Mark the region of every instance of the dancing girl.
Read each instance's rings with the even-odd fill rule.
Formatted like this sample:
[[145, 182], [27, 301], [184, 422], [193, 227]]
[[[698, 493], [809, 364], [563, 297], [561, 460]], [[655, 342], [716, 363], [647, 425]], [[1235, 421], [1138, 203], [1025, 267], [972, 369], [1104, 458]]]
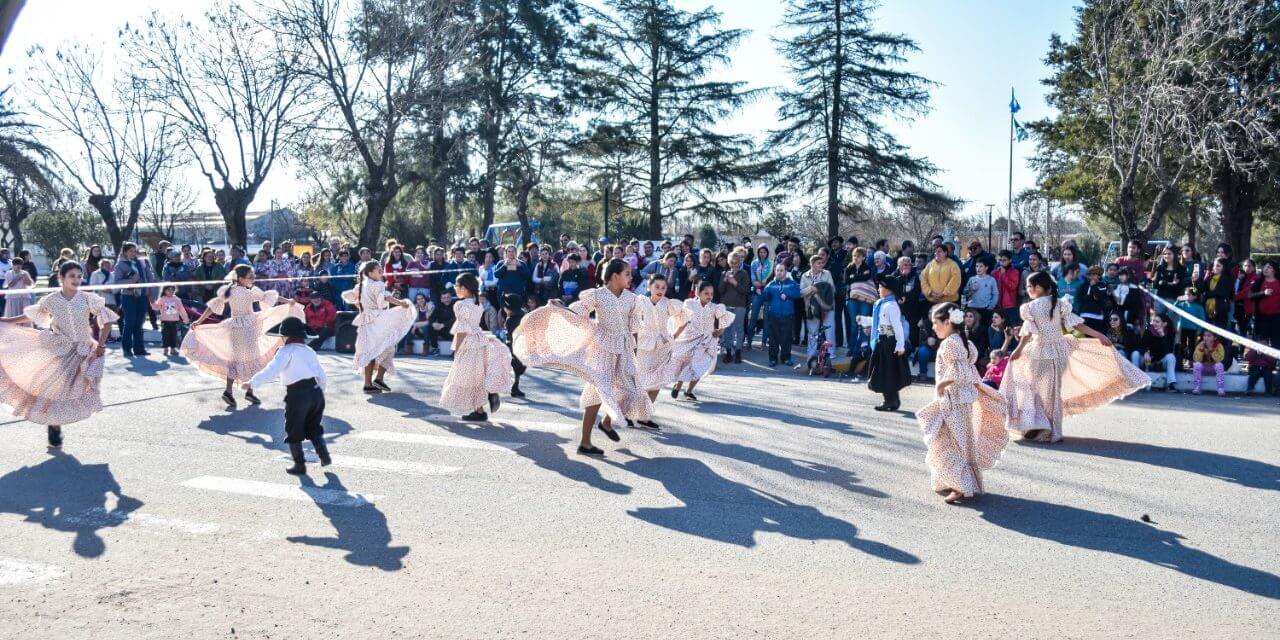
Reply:
[[[677, 301], [666, 297], [668, 282], [661, 273], [652, 273], [648, 279], [648, 296], [638, 297], [637, 303], [641, 319], [637, 337], [636, 359], [637, 383], [646, 390], [651, 402], [655, 402], [662, 387], [674, 381], [677, 373], [672, 356], [672, 342], [674, 338], [670, 329], [672, 320], [678, 321], [682, 314], [681, 304]], [[660, 429], [659, 425], [651, 419], [637, 421], [638, 425], [652, 429]]]
[[455, 317], [453, 328], [453, 360], [441, 391], [440, 407], [448, 410], [468, 413], [461, 418], [467, 421], [487, 421], [486, 404], [489, 413], [496, 412], [500, 405], [500, 393], [510, 391], [515, 383], [511, 352], [501, 340], [481, 327], [481, 320], [484, 310], [481, 300], [479, 279], [472, 273], [462, 273], [456, 279], [455, 288], [459, 297], [453, 306]]
[[392, 391], [384, 379], [387, 372], [394, 372], [394, 357], [397, 346], [408, 332], [417, 318], [416, 312], [408, 302], [394, 297], [387, 289], [381, 265], [370, 259], [359, 266], [356, 288], [342, 292], [342, 298], [347, 304], [355, 306], [359, 311], [353, 322], [357, 329], [354, 359], [355, 369], [363, 374], [363, 392], [373, 394]]
[[693, 392], [697, 384], [715, 369], [720, 346], [719, 338], [733, 322], [735, 316], [722, 305], [712, 302], [715, 286], [710, 280], [703, 280], [697, 285], [695, 298], [686, 300], [681, 311], [680, 319], [683, 323], [676, 331], [671, 351], [676, 371], [676, 382], [671, 392], [672, 399], [677, 398], [684, 383], [689, 385], [684, 391], [684, 399], [696, 402], [697, 398]]

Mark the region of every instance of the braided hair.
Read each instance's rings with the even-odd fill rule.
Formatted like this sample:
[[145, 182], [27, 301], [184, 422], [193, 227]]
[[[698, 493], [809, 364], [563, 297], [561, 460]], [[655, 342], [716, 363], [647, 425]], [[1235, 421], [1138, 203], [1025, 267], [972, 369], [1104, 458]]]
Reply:
[[459, 275], [455, 281], [455, 289], [460, 287], [465, 289], [471, 293], [473, 301], [478, 307], [481, 304], [479, 292], [479, 283], [478, 279], [474, 274], [467, 272]]
[[[951, 325], [953, 331], [961, 337], [967, 349], [973, 348], [976, 352], [976, 346], [973, 341], [968, 328], [965, 324], [963, 312], [957, 304], [949, 302], [943, 302], [933, 306], [930, 311], [930, 317], [935, 321], [944, 322]], [[960, 319], [957, 323], [952, 317], [953, 312], [959, 312]]]
[[375, 269], [380, 268], [380, 264], [375, 260], [368, 260], [360, 265], [357, 287], [357, 294], [356, 298], [357, 304], [361, 304], [362, 299], [363, 284], [368, 274]]

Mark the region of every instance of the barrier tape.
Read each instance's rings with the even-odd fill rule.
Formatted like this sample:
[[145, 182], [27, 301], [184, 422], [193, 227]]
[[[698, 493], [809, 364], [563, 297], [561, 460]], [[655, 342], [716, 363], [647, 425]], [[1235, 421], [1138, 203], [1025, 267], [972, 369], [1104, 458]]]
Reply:
[[[216, 284], [221, 285], [234, 283], [226, 278], [217, 280], [185, 281], [171, 281], [119, 284], [89, 285], [80, 287], [78, 291], [115, 291], [144, 288], [162, 290], [165, 286], [186, 287]], [[318, 274], [319, 275], [303, 276], [255, 278], [255, 283], [312, 280], [326, 276], [331, 279], [357, 278], [358, 274], [344, 274], [340, 275]], [[479, 268], [463, 269], [451, 269], [397, 272], [389, 273], [384, 269], [384, 277], [400, 278], [401, 277], [449, 273], [462, 273], [466, 272], [479, 273]], [[0, 289], [0, 296], [9, 295], [44, 294], [62, 291], [61, 287], [38, 287], [25, 289]]]
[[1274, 358], [1280, 359], [1280, 349], [1265, 345], [1217, 326], [1195, 317], [1171, 303], [1161, 298], [1145, 288], [1138, 287], [1152, 299], [1182, 318], [1187, 320], [1202, 328], [1234, 343], [1243, 345]]

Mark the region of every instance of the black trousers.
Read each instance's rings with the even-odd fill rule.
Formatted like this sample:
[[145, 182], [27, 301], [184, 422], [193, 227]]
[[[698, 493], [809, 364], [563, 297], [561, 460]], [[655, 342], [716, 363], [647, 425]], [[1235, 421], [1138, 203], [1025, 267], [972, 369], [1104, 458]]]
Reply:
[[792, 342], [793, 335], [791, 326], [794, 321], [794, 316], [767, 316], [766, 321], [769, 333], [768, 348], [768, 359], [773, 360], [789, 360], [791, 356]]
[[162, 348], [179, 348], [180, 344], [179, 335], [181, 324], [177, 321], [162, 321]]
[[288, 385], [285, 397], [285, 419], [286, 443], [299, 443], [306, 440], [323, 443], [323, 430], [322, 421], [325, 405], [325, 399], [323, 391], [317, 384], [313, 377]]

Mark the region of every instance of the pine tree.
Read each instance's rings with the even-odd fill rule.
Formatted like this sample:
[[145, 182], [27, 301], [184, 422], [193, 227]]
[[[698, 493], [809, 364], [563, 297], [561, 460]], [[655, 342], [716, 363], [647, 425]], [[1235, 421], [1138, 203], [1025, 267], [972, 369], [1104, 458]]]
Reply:
[[825, 193], [828, 237], [838, 236], [840, 211], [854, 199], [931, 200], [943, 206], [949, 198], [939, 192], [930, 177], [937, 170], [928, 160], [915, 156], [884, 128], [884, 116], [922, 115], [926, 109], [931, 81], [901, 69], [907, 55], [919, 49], [907, 36], [875, 32], [871, 12], [875, 5], [865, 0], [790, 0], [783, 23], [793, 34], [778, 41], [780, 50], [789, 62], [795, 88], [780, 92], [779, 119], [785, 126], [770, 133], [769, 146], [777, 150], [775, 187], [785, 189], [801, 189], [806, 193]]
[[586, 32], [583, 96], [595, 99], [599, 114], [593, 123], [596, 132], [592, 142], [629, 153], [636, 161], [625, 166], [622, 184], [635, 188], [623, 198], [643, 199], [650, 237], [661, 237], [663, 219], [686, 215], [705, 220], [735, 219], [757, 204], [758, 199], [738, 197], [736, 192], [764, 176], [763, 165], [752, 160], [753, 144], [748, 136], [723, 134], [713, 128], [759, 94], [742, 83], [713, 80], [713, 72], [727, 63], [729, 53], [746, 34], [742, 30], [718, 28], [721, 14], [709, 8], [694, 12], [676, 9], [666, 0], [611, 0], [606, 11], [588, 10], [593, 22]]

